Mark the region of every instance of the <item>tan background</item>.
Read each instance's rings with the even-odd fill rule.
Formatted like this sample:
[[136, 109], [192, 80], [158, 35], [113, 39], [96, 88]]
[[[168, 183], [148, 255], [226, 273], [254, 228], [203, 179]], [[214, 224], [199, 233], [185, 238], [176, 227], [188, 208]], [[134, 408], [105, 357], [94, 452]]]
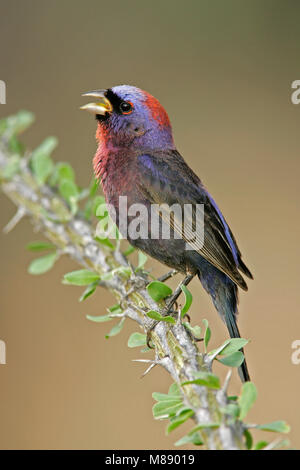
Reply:
[[[75, 168], [81, 184], [86, 186], [91, 176], [91, 161], [95, 148], [93, 119], [78, 110], [82, 91], [125, 83], [137, 85], [157, 96], [169, 112], [179, 150], [205, 183], [223, 210], [238, 240], [246, 261], [255, 276], [248, 293], [241, 296], [239, 325], [244, 336], [251, 339], [247, 354], [250, 371], [259, 391], [258, 402], [248, 418], [252, 422], [266, 422], [285, 418], [292, 426], [291, 441], [294, 448], [300, 445], [299, 401], [300, 367], [291, 363], [291, 342], [300, 338], [299, 291], [299, 188], [300, 108], [290, 103], [291, 81], [300, 79], [299, 60], [299, 3], [292, 1], [125, 1], [0, 0], [0, 78], [7, 83], [7, 105], [0, 105], [1, 117], [25, 107], [36, 114], [37, 122], [24, 136], [24, 141], [33, 149], [48, 135], [56, 135], [61, 143], [54, 158], [69, 161]], [[184, 433], [181, 429], [169, 437], [164, 436], [165, 423], [153, 421], [151, 411], [153, 391], [166, 392], [171, 380], [163, 370], [156, 369], [142, 381], [139, 377], [145, 368], [130, 361], [140, 356], [139, 350], [128, 350], [125, 343], [135, 326], [128, 322], [122, 334], [107, 341], [104, 337], [111, 324], [96, 325], [86, 320], [84, 314], [102, 314], [114, 300], [103, 290], [83, 304], [76, 301], [82, 289], [61, 285], [62, 274], [76, 267], [66, 259], [61, 260], [51, 273], [33, 278], [25, 272], [32, 255], [24, 250], [25, 244], [42, 236], [32, 233], [30, 222], [24, 221], [8, 236], [1, 235], [1, 287], [0, 336], [7, 344], [7, 366], [0, 366], [0, 448], [167, 448]], [[213, 329], [212, 347], [228, 337], [207, 296], [195, 280], [191, 286], [195, 298], [192, 313], [194, 323], [208, 317]], [[14, 206], [1, 195], [1, 226], [5, 225], [15, 211]], [[232, 393], [240, 392], [239, 380], [232, 381]], [[155, 272], [165, 272], [160, 266]]]

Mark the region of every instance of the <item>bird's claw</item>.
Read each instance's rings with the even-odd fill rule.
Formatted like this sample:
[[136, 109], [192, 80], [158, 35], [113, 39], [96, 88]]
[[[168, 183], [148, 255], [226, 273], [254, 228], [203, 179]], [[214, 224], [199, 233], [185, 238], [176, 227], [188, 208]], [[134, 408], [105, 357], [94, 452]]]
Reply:
[[159, 323], [157, 321], [146, 333], [146, 343], [149, 349], [154, 349], [153, 343], [151, 343], [151, 333], [156, 325]]

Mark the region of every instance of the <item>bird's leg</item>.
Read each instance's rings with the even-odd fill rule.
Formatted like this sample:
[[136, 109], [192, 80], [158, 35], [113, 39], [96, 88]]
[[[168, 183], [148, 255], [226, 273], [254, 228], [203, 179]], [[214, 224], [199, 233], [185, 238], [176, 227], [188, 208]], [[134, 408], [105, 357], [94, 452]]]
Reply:
[[168, 314], [171, 310], [173, 306], [177, 300], [180, 295], [182, 291], [181, 287], [184, 285], [185, 286], [187, 286], [191, 281], [194, 278], [195, 274], [192, 274], [190, 272], [178, 286], [170, 297], [168, 303], [166, 307], [166, 313]]
[[[182, 291], [181, 287], [184, 285], [187, 286], [191, 281], [194, 278], [195, 274], [188, 274], [184, 279], [178, 286], [172, 295], [171, 297], [170, 295], [169, 301], [166, 307], [166, 310], [165, 315], [166, 315], [171, 311], [173, 306], [176, 302]], [[151, 333], [155, 327], [159, 322], [156, 321], [148, 330], [146, 333], [147, 335], [146, 342], [148, 347], [151, 348], [150, 341], [151, 337]]]
[[169, 279], [171, 278], [178, 273], [178, 271], [174, 269], [172, 270], [171, 270], [157, 279], [159, 280], [157, 281], [164, 282]]

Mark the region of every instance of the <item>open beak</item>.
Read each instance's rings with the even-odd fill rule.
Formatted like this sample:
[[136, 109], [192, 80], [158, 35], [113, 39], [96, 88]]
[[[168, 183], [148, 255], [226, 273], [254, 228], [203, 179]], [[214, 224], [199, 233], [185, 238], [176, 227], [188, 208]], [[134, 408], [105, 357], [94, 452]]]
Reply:
[[90, 113], [94, 114], [105, 115], [106, 113], [110, 113], [114, 110], [109, 100], [105, 97], [106, 90], [95, 90], [82, 94], [82, 96], [86, 96], [90, 97], [97, 98], [97, 102], [95, 102], [89, 103], [80, 107], [80, 109], [89, 111]]

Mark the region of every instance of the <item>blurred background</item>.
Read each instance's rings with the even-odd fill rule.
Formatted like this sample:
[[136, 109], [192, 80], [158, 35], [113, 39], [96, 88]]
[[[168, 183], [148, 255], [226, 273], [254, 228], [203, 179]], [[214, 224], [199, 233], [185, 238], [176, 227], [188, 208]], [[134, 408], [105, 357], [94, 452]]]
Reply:
[[[86, 187], [92, 175], [91, 161], [96, 148], [94, 138], [96, 122], [77, 108], [86, 101], [80, 96], [83, 91], [126, 83], [146, 89], [159, 99], [169, 113], [178, 149], [207, 186], [228, 220], [255, 280], [249, 283], [249, 292], [240, 296], [239, 325], [243, 336], [252, 339], [246, 350], [251, 376], [258, 389], [258, 401], [249, 416], [249, 421], [263, 423], [283, 418], [293, 427], [289, 438], [294, 449], [300, 446], [300, 412], [299, 403], [300, 367], [291, 363], [292, 341], [300, 339], [299, 290], [299, 146], [300, 107], [291, 103], [291, 82], [300, 78], [299, 56], [300, 52], [299, 2], [270, 0], [236, 1], [146, 1], [58, 0], [0, 0], [0, 77], [7, 85], [7, 105], [0, 105], [0, 118], [24, 108], [35, 112], [37, 123], [22, 137], [28, 148], [34, 148], [48, 135], [58, 136], [60, 144], [53, 158], [69, 162], [74, 166], [79, 184]], [[7, 344], [7, 365], [0, 365], [0, 448], [167, 449], [190, 427], [180, 429], [165, 437], [165, 422], [154, 421], [151, 413], [153, 391], [167, 392], [171, 377], [157, 367], [141, 381], [144, 366], [130, 361], [141, 356], [138, 349], [127, 349], [127, 338], [137, 327], [129, 321], [119, 336], [107, 340], [103, 337], [111, 327], [111, 323], [95, 324], [85, 318], [86, 314], [102, 315], [115, 300], [103, 289], [84, 303], [77, 303], [82, 289], [60, 284], [63, 274], [78, 267], [67, 259], [62, 259], [50, 273], [37, 277], [27, 275], [27, 266], [34, 256], [25, 250], [26, 243], [43, 238], [34, 232], [29, 221], [23, 221], [8, 235], [0, 234], [1, 269], [0, 338]], [[213, 330], [211, 346], [216, 347], [227, 338], [227, 332], [206, 294], [195, 279], [191, 286], [194, 297], [192, 312], [193, 325], [207, 317]], [[15, 213], [15, 208], [2, 194], [0, 221], [2, 228]], [[230, 393], [240, 393], [240, 383], [235, 372]], [[149, 260], [155, 274], [162, 274], [166, 269]], [[257, 438], [273, 439], [272, 435], [256, 433]], [[224, 378], [226, 369], [216, 369]]]

